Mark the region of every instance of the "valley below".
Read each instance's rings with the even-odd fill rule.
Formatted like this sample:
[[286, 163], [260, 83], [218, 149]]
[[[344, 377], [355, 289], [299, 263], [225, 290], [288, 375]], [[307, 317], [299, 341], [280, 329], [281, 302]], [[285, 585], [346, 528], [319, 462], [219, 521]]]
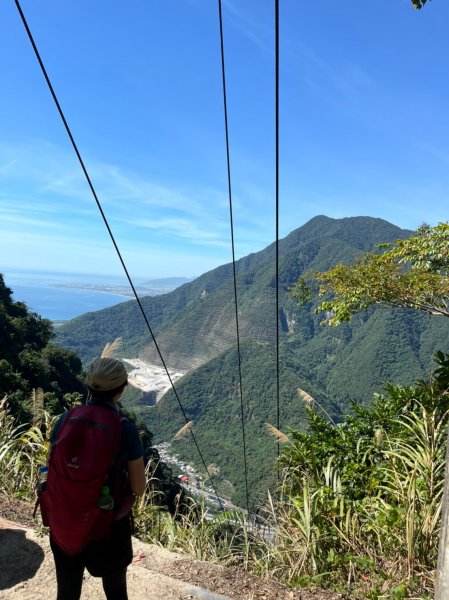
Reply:
[[[317, 216], [280, 241], [279, 307], [279, 390], [276, 381], [276, 322], [274, 245], [236, 261], [236, 273], [240, 342], [237, 348], [233, 271], [232, 264], [222, 265], [163, 295], [142, 297], [142, 305], [170, 373], [168, 378], [135, 301], [129, 301], [92, 313], [87, 313], [57, 328], [55, 338], [57, 344], [78, 354], [86, 365], [100, 355], [105, 345], [120, 337], [122, 341], [118, 357], [124, 360], [129, 370], [129, 403], [153, 434], [155, 444], [169, 442], [190, 421], [207, 465], [213, 464], [219, 469], [218, 482], [229, 482], [235, 490], [228, 496], [241, 507], [246, 503], [244, 473], [247, 468], [250, 502], [255, 505], [265, 501], [267, 491], [275, 485], [277, 451], [272, 426], [285, 434], [290, 430], [307, 431], [310, 409], [332, 422], [338, 422], [357, 405], [365, 406], [385, 390], [385, 384], [409, 385], [435, 368], [432, 357], [436, 349], [447, 350], [449, 323], [408, 310], [370, 309], [337, 327], [322, 327], [322, 316], [316, 314], [317, 298], [300, 305], [291, 295], [291, 288], [305, 273], [324, 271], [337, 263], [352, 264], [361, 253], [370, 251], [378, 244], [408, 238], [411, 233], [381, 219], [358, 217], [339, 219]], [[203, 468], [191, 441], [187, 435], [173, 444], [181, 459], [199, 471]], [[171, 389], [170, 377], [176, 386], [176, 396]], [[279, 425], [276, 405], [279, 399]], [[246, 447], [246, 465], [243, 449], [245, 443]]]

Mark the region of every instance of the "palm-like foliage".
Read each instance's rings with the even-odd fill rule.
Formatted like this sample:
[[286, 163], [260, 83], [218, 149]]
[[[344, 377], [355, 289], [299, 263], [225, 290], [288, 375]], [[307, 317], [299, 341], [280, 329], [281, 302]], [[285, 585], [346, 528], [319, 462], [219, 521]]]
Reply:
[[[403, 417], [402, 424], [405, 430], [406, 439], [395, 439], [388, 442], [389, 449], [384, 452], [391, 461], [383, 466], [384, 481], [383, 488], [394, 501], [404, 509], [401, 518], [403, 522], [402, 532], [404, 537], [401, 541], [407, 549], [407, 563], [410, 574], [416, 561], [422, 564], [435, 564], [437, 553], [438, 527], [440, 518], [444, 479], [447, 412], [438, 418], [438, 408], [430, 411], [420, 405], [420, 411]], [[385, 504], [385, 510], [391, 510], [391, 504]]]
[[[352, 582], [358, 585], [367, 577], [374, 588], [376, 583], [385, 590], [395, 585], [412, 586], [418, 578], [421, 594], [431, 589], [436, 562], [445, 468], [445, 450], [449, 410], [447, 392], [449, 365], [448, 357], [440, 353], [436, 358], [439, 366], [430, 384], [421, 381], [414, 387], [387, 386], [387, 396], [378, 396], [369, 408], [355, 407], [356, 414], [348, 417], [340, 425], [334, 425], [310, 411], [310, 431], [306, 433], [291, 432], [293, 443], [285, 449], [281, 460], [285, 473], [284, 491], [290, 496], [282, 520], [287, 547], [296, 553], [297, 581], [325, 573], [329, 580]], [[385, 576], [388, 583], [380, 583]]]
[[6, 398], [0, 404], [0, 493], [10, 496], [18, 496], [30, 501], [34, 499], [35, 489], [38, 477], [38, 467], [45, 465], [49, 446], [49, 435], [56, 419], [41, 408], [39, 412], [39, 425], [31, 426], [27, 424], [16, 425], [14, 420], [9, 411]]

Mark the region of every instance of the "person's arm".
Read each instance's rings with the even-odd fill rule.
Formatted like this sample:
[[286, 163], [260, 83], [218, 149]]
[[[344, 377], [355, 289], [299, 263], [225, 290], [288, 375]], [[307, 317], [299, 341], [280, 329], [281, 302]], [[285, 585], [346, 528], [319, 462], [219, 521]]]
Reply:
[[132, 493], [138, 496], [142, 496], [144, 493], [146, 485], [145, 472], [143, 457], [133, 460], [127, 461], [128, 477], [130, 486]]

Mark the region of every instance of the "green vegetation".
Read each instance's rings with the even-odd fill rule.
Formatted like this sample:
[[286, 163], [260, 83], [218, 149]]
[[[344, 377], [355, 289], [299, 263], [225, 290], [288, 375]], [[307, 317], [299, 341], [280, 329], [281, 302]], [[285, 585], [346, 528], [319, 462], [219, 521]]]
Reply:
[[45, 464], [49, 445], [48, 436], [56, 421], [56, 417], [52, 417], [47, 413], [40, 412], [38, 420], [32, 425], [26, 423], [18, 424], [17, 420], [12, 414], [5, 397], [0, 403], [0, 494], [5, 495], [9, 498], [16, 497], [33, 502], [35, 498], [35, 492], [38, 479], [38, 473], [39, 467]]
[[[208, 272], [168, 294], [142, 298], [142, 304], [156, 336], [164, 358], [170, 367], [188, 370], [199, 366], [234, 345], [236, 336], [232, 264], [228, 264]], [[365, 252], [381, 241], [390, 241], [410, 233], [400, 229], [382, 220], [363, 217], [337, 220], [321, 216], [313, 219], [280, 241], [280, 293], [282, 333], [283, 340], [297, 339], [300, 343], [310, 338], [311, 323], [306, 311], [299, 310], [288, 295], [289, 289], [306, 270], [325, 270], [339, 261], [352, 262], [361, 252]], [[123, 341], [122, 352], [124, 356], [140, 356], [149, 362], [159, 365], [160, 361], [135, 302], [131, 301], [94, 313], [87, 313], [57, 329], [57, 343], [76, 352], [85, 363], [99, 355], [108, 341], [121, 337]], [[236, 265], [240, 332], [243, 339], [273, 343], [275, 336], [275, 248], [273, 243], [264, 250], [240, 259]]]
[[[289, 432], [289, 440], [281, 457], [283, 484], [278, 493], [268, 497], [258, 519], [265, 529], [249, 524], [247, 514], [237, 510], [211, 517], [204, 505], [192, 505], [185, 511], [176, 501], [173, 515], [158, 508], [155, 463], [148, 464], [148, 489], [136, 508], [137, 531], [142, 539], [164, 545], [170, 549], [187, 552], [199, 558], [238, 566], [267, 577], [275, 577], [290, 586], [332, 587], [355, 598], [423, 598], [432, 598], [444, 472], [445, 442], [448, 416], [449, 356], [438, 353], [437, 358], [438, 367], [429, 382], [420, 381], [409, 387], [388, 385], [385, 395], [378, 395], [368, 408], [355, 407], [353, 415], [334, 425], [316, 411], [308, 410], [309, 429], [304, 432]], [[40, 428], [23, 426], [18, 430], [3, 403], [0, 409], [0, 492], [28, 499], [32, 496], [36, 470], [45, 455], [45, 441]]]
[[[432, 367], [432, 356], [436, 348], [449, 352], [449, 321], [430, 318], [411, 309], [368, 309], [336, 328], [321, 326], [322, 316], [315, 314], [315, 303], [311, 301], [300, 307], [289, 291], [304, 273], [329, 270], [339, 262], [354, 264], [359, 256], [383, 241], [392, 244], [399, 238], [412, 239], [412, 232], [400, 229], [380, 219], [366, 218], [331, 219], [319, 215], [280, 241], [281, 405], [280, 428], [294, 427], [303, 430], [306, 425], [304, 402], [297, 397], [297, 387], [305, 390], [337, 421], [352, 410], [352, 401], [366, 405], [388, 380], [407, 387], [420, 377], [427, 377]], [[176, 384], [181, 402], [185, 406], [207, 461], [219, 467], [218, 483], [229, 480], [236, 490], [233, 499], [241, 505], [244, 498], [244, 483], [242, 465], [242, 436], [238, 387], [234, 300], [231, 265], [224, 265], [164, 296], [142, 300], [169, 368], [185, 368], [190, 372]], [[250, 502], [255, 504], [273, 480], [271, 468], [276, 457], [276, 441], [266, 433], [265, 422], [276, 426], [275, 360], [274, 355], [275, 326], [274, 244], [237, 262], [239, 317], [242, 351], [243, 398], [246, 423], [250, 478]], [[123, 337], [121, 356], [141, 358], [160, 365], [134, 302], [128, 302], [112, 308], [82, 316], [58, 329], [58, 342], [81, 353], [84, 361], [98, 356], [107, 341]], [[141, 397], [130, 398], [130, 403], [155, 434], [156, 441], [169, 441], [184, 424], [181, 411], [170, 392], [153, 408], [145, 407]], [[174, 450], [200, 468], [194, 445], [187, 438], [175, 443]]]
[[[382, 220], [364, 217], [335, 220], [324, 217], [316, 217], [280, 241], [280, 304], [281, 344], [296, 355], [298, 362], [308, 367], [312, 377], [311, 384], [317, 383], [329, 400], [339, 404], [342, 412], [347, 412], [351, 399], [366, 403], [386, 380], [406, 385], [429, 373], [434, 349], [448, 350], [449, 322], [435, 325], [433, 321], [407, 310], [398, 313], [390, 310], [368, 311], [336, 330], [321, 327], [312, 302], [300, 307], [289, 294], [292, 287], [305, 272], [325, 271], [339, 263], [353, 264], [361, 253], [370, 251], [376, 244], [409, 237], [412, 232], [400, 229]], [[170, 368], [190, 371], [204, 364], [236, 345], [234, 300], [231, 265], [224, 265], [166, 295], [142, 300], [165, 360]], [[157, 366], [161, 363], [133, 301], [82, 316], [57, 329], [57, 342], [67, 348], [76, 351], [85, 362], [99, 355], [107, 341], [123, 337], [121, 355], [125, 357], [140, 357]], [[240, 335], [243, 341], [275, 344], [275, 329], [274, 246], [270, 245], [264, 250], [237, 261]]]
[[[33, 500], [38, 467], [45, 463], [49, 445], [49, 435], [58, 415], [84, 399], [85, 387], [82, 382], [82, 362], [72, 351], [55, 346], [48, 341], [54, 336], [51, 322], [28, 310], [25, 304], [12, 300], [12, 290], [6, 287], [0, 274], [0, 419], [4, 420], [0, 434], [2, 469], [0, 481], [0, 491], [10, 496], [21, 496], [28, 500]], [[144, 446], [146, 462], [155, 464], [156, 485], [161, 502], [173, 511], [174, 497], [181, 490], [178, 484], [172, 477], [171, 470], [160, 460], [157, 451], [152, 448], [152, 435], [145, 423], [138, 420], [134, 411], [128, 407], [122, 412], [137, 425]]]
[[[288, 494], [290, 504], [288, 529], [301, 535], [309, 551], [296, 556], [307, 575], [324, 573], [349, 581], [368, 579], [371, 593], [380, 595], [389, 587], [403, 585], [410, 592], [431, 592], [437, 556], [441, 505], [443, 492], [448, 412], [449, 356], [437, 352], [438, 367], [429, 383], [421, 381], [410, 387], [387, 385], [386, 395], [377, 395], [369, 407], [354, 406], [354, 414], [346, 417], [339, 425], [332, 425], [320, 415], [309, 412], [309, 430], [305, 433], [291, 432], [292, 443], [283, 453], [281, 461], [285, 473], [284, 492]], [[298, 573], [299, 580], [304, 580], [303, 574]]]
[[3, 278], [0, 273], [0, 399], [7, 394], [13, 413], [23, 421], [28, 421], [32, 418], [33, 404], [36, 400], [33, 390], [41, 388], [45, 391], [41, 400], [52, 413], [61, 412], [68, 406], [79, 399], [83, 389], [80, 377], [82, 368], [81, 361], [73, 352], [56, 346], [50, 343], [53, 333], [51, 322], [28, 310], [24, 303], [12, 301], [12, 290], [5, 286]]
[[[242, 449], [241, 401], [238, 374], [238, 357], [234, 347], [207, 363], [178, 382], [177, 388], [189, 421], [193, 420], [193, 431], [203, 454], [206, 464], [218, 465], [219, 471], [213, 479], [218, 488], [223, 481], [230, 481], [236, 489], [231, 499], [242, 507], [246, 505], [244, 486], [244, 467]], [[267, 489], [274, 486], [276, 475], [277, 444], [275, 439], [267, 433], [266, 423], [276, 424], [276, 402], [275, 353], [273, 347], [267, 344], [244, 342], [241, 347], [242, 381], [250, 503], [252, 507], [265, 501]], [[325, 401], [324, 396], [318, 385], [311, 385], [312, 376], [309, 371], [295, 359], [294, 352], [283, 356], [280, 378], [280, 401], [282, 409], [282, 422], [304, 428], [306, 421], [306, 412], [304, 403], [297, 391], [306, 387], [333, 417], [339, 414], [338, 408]], [[172, 439], [185, 423], [173, 392], [169, 392], [155, 407], [148, 410], [147, 414], [157, 442]], [[204, 469], [199, 456], [192, 451], [192, 439], [188, 435], [172, 443], [172, 451], [193, 462], [203, 476]]]
[[[164, 493], [157, 457], [148, 463], [149, 486], [137, 509], [138, 532], [144, 539], [164, 544], [173, 549], [187, 551], [203, 559], [228, 562], [259, 574], [275, 576], [292, 586], [318, 585], [336, 588], [359, 598], [431, 598], [434, 579], [443, 492], [445, 464], [444, 460], [448, 418], [449, 354], [436, 353], [437, 368], [430, 380], [421, 379], [412, 385], [401, 381], [385, 385], [385, 394], [377, 394], [371, 403], [352, 403], [349, 414], [343, 415], [339, 402], [329, 402], [329, 381], [344, 393], [344, 383], [351, 379], [352, 357], [358, 358], [356, 378], [359, 391], [370, 384], [374, 366], [385, 376], [394, 364], [400, 378], [409, 377], [402, 369], [418, 370], [436, 340], [446, 341], [442, 319], [432, 339], [426, 335], [428, 323], [416, 311], [399, 309], [383, 311], [368, 309], [364, 317], [344, 324], [338, 329], [322, 328], [311, 314], [307, 326], [290, 327], [296, 319], [286, 318], [287, 327], [281, 348], [281, 432], [265, 426], [275, 424], [275, 356], [272, 342], [250, 339], [242, 341], [242, 379], [252, 505], [257, 505], [265, 529], [258, 530], [241, 509], [210, 518], [206, 508], [172, 498], [172, 515], [158, 506]], [[219, 486], [232, 490], [229, 480], [240, 477], [234, 497], [243, 505], [239, 382], [237, 378], [237, 353], [231, 346], [180, 380], [177, 387], [208, 463], [213, 464]], [[3, 403], [0, 409], [0, 453], [1, 491], [30, 499], [33, 479], [46, 447], [50, 417], [43, 413], [38, 424], [17, 426]], [[148, 413], [163, 438], [173, 438], [183, 424], [172, 392]], [[279, 465], [282, 477], [277, 489], [266, 500], [265, 489], [276, 485], [276, 440], [285, 444]], [[433, 250], [425, 257], [432, 271], [444, 277], [443, 255]], [[322, 246], [335, 248], [348, 231], [339, 221], [330, 239], [321, 238]], [[191, 445], [182, 437], [172, 442], [180, 453], [191, 454]], [[283, 311], [287, 316], [291, 299], [286, 298]], [[410, 254], [409, 268], [413, 271], [416, 262]], [[350, 233], [356, 244], [360, 231]], [[408, 246], [412, 248], [417, 236], [411, 236]], [[339, 363], [340, 377], [332, 370]], [[300, 344], [299, 340], [309, 339], [310, 345]], [[436, 302], [445, 302], [441, 293]], [[428, 228], [420, 235], [430, 235]]]
[[[333, 326], [349, 321], [353, 315], [376, 304], [398, 308], [409, 308], [437, 316], [449, 316], [449, 224], [441, 223], [436, 227], [422, 226], [416, 234], [406, 239], [399, 239], [393, 244], [379, 244], [378, 248], [385, 251], [378, 253], [370, 252], [362, 255], [354, 265], [339, 264], [324, 273], [315, 272], [311, 276], [319, 285], [318, 296], [332, 296], [317, 306], [316, 312], [326, 312], [325, 322]], [[304, 302], [311, 301], [312, 291], [303, 277], [292, 289], [292, 295]]]
[[151, 511], [150, 505], [140, 514], [139, 527], [144, 539], [163, 544], [171, 549], [184, 551], [204, 559], [235, 564], [262, 575], [276, 577], [291, 586], [316, 586], [331, 587], [357, 598], [432, 598], [435, 573], [445, 466], [445, 449], [449, 410], [449, 355], [436, 353], [437, 368], [429, 381], [420, 380], [411, 386], [387, 385], [385, 395], [376, 395], [368, 407], [354, 405], [353, 413], [334, 425], [313, 402], [307, 410], [308, 430], [288, 432], [288, 441], [281, 456], [282, 482], [277, 494], [268, 497], [258, 519], [270, 530], [269, 542], [257, 528], [248, 527], [247, 516], [241, 511], [226, 513], [214, 519], [207, 518], [201, 506], [177, 521]]

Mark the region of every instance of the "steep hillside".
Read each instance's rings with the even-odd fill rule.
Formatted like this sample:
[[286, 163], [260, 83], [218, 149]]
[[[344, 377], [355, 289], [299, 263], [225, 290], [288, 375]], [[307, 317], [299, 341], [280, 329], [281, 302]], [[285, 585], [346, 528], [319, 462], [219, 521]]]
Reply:
[[[384, 309], [364, 313], [350, 323], [336, 328], [322, 327], [312, 305], [299, 308], [288, 295], [289, 286], [306, 270], [324, 270], [339, 262], [352, 262], [360, 252], [370, 250], [378, 243], [405, 237], [411, 234], [380, 219], [365, 217], [334, 219], [318, 216], [280, 241], [280, 305], [281, 343], [286, 344], [310, 370], [327, 395], [346, 409], [349, 398], [366, 403], [387, 379], [408, 385], [417, 377], [427, 375], [431, 367], [431, 357], [436, 348], [448, 349], [449, 323], [428, 319], [410, 312], [394, 312]], [[196, 368], [234, 346], [236, 339], [232, 265], [228, 264], [207, 273], [166, 295], [143, 299], [142, 303], [156, 335], [165, 360], [171, 368], [186, 371]], [[98, 355], [106, 343], [120, 336], [123, 340], [122, 355], [126, 357], [140, 357], [159, 366], [159, 359], [135, 302], [131, 301], [94, 313], [88, 313], [59, 328], [57, 332], [58, 343], [75, 351], [87, 362]], [[240, 340], [275, 343], [275, 247], [272, 243], [264, 250], [237, 261]]]
[[[313, 396], [330, 416], [337, 419], [350, 410], [351, 402], [368, 403], [374, 392], [381, 392], [384, 381], [407, 385], [431, 372], [434, 350], [449, 351], [449, 323], [447, 319], [429, 318], [413, 312], [379, 308], [365, 312], [336, 328], [322, 326], [312, 303], [300, 308], [288, 295], [288, 289], [305, 270], [324, 270], [339, 262], [352, 262], [361, 252], [371, 250], [379, 243], [407, 237], [411, 232], [400, 229], [380, 219], [361, 217], [335, 220], [320, 215], [280, 241], [281, 407], [281, 429], [303, 426], [304, 404], [298, 397], [297, 388], [303, 389]], [[223, 265], [166, 295], [142, 300], [168, 366], [190, 372], [175, 384], [189, 417], [195, 422], [195, 433], [206, 452], [206, 460], [220, 467], [220, 478], [231, 481], [236, 490], [234, 499], [242, 504], [244, 498], [241, 432], [232, 265]], [[273, 243], [264, 250], [237, 261], [239, 318], [242, 352], [242, 369], [251, 495], [252, 502], [272, 482], [276, 443], [266, 432], [265, 422], [276, 424], [275, 331], [275, 247]], [[150, 363], [160, 363], [134, 301], [74, 319], [58, 330], [58, 342], [78, 352], [86, 361], [98, 355], [105, 343], [119, 336], [123, 338], [122, 357], [142, 357]], [[184, 425], [179, 408], [172, 393], [168, 393], [154, 409], [139, 405], [139, 412], [145, 417], [158, 440], [169, 440]], [[183, 457], [200, 463], [191, 442], [187, 439], [176, 443], [176, 449]]]
[[[415, 313], [377, 310], [348, 324], [335, 328], [321, 327], [315, 317], [310, 319], [309, 327], [304, 327], [309, 338], [296, 336], [280, 346], [280, 381], [281, 431], [292, 427], [301, 430], [305, 427], [305, 406], [297, 388], [304, 390], [315, 399], [314, 409], [338, 422], [351, 408], [351, 401], [366, 403], [378, 392], [383, 392], [383, 383], [412, 384], [417, 375], [427, 377], [432, 363], [431, 356], [437, 348], [448, 348], [448, 341], [440, 338], [440, 345], [429, 342], [433, 332], [427, 328], [435, 321]], [[237, 352], [233, 347], [176, 382], [176, 388], [189, 420], [194, 420], [195, 434], [208, 462], [220, 467], [219, 477], [231, 481], [236, 491], [234, 501], [244, 503], [244, 481]], [[252, 503], [272, 484], [275, 476], [276, 442], [264, 427], [267, 422], [276, 425], [276, 377], [274, 344], [245, 341], [242, 347], [242, 384]], [[155, 407], [144, 411], [141, 417], [148, 419], [158, 441], [169, 441], [185, 423], [173, 392], [168, 392]], [[201, 467], [195, 448], [188, 437], [174, 444], [174, 452]], [[448, 324], [440, 318], [439, 326], [449, 334]]]
[[[235, 343], [235, 317], [232, 264], [226, 264], [202, 275], [195, 280], [165, 295], [143, 298], [142, 303], [155, 332], [165, 360], [173, 368], [188, 370], [210, 360]], [[284, 337], [290, 337], [296, 330], [290, 325], [296, 320], [298, 328], [302, 327], [295, 315], [299, 315], [295, 306], [286, 296], [289, 287], [306, 269], [323, 270], [340, 261], [352, 261], [361, 251], [370, 250], [377, 243], [407, 236], [410, 232], [402, 230], [380, 219], [360, 217], [337, 220], [318, 216], [280, 241], [280, 263], [281, 306], [289, 311], [281, 314]], [[71, 321], [58, 329], [58, 343], [75, 351], [86, 361], [96, 357], [107, 341], [120, 336], [123, 338], [123, 355], [140, 355], [149, 362], [159, 364], [159, 359], [135, 303], [131, 301], [94, 313], [89, 313]], [[240, 331], [243, 339], [273, 342], [275, 335], [275, 247], [273, 243], [264, 250], [240, 259], [237, 264]]]
[[[233, 347], [186, 376], [177, 384], [177, 391], [186, 412], [187, 418], [194, 422], [194, 432], [207, 464], [219, 466], [217, 481], [227, 480], [236, 488], [232, 499], [241, 505], [245, 506], [243, 447], [243, 437], [237, 351]], [[265, 495], [267, 488], [273, 485], [276, 477], [277, 440], [267, 432], [266, 423], [276, 425], [277, 420], [276, 391], [276, 356], [273, 346], [265, 343], [245, 342], [241, 348], [242, 382], [248, 474], [251, 504]], [[305, 404], [297, 390], [307, 388], [314, 398], [327, 407], [328, 412], [334, 417], [339, 417], [339, 409], [326, 400], [325, 395], [309, 369], [296, 358], [295, 353], [286, 348], [283, 353], [280, 380], [281, 427], [303, 428], [305, 423]], [[168, 392], [158, 405], [146, 413], [153, 429], [157, 432], [156, 441], [170, 440], [186, 424], [173, 392]], [[172, 443], [172, 450], [194, 462], [200, 471], [204, 471], [199, 456], [195, 453], [190, 434]]]

